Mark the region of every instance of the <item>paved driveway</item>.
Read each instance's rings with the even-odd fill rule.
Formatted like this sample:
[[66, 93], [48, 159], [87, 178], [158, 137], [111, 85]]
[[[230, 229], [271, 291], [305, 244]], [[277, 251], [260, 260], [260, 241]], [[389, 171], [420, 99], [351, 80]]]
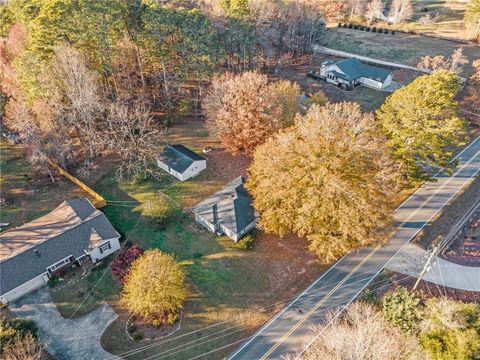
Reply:
[[[436, 257], [429, 271], [424, 274], [423, 280], [442, 286], [463, 290], [480, 292], [480, 267], [472, 267], [464, 266]], [[386, 268], [400, 273], [416, 277], [422, 270], [429, 255], [426, 251], [414, 244], [407, 244], [398, 255], [387, 264]]]
[[39, 334], [42, 341], [49, 341], [49, 352], [59, 360], [78, 360], [103, 359], [113, 356], [102, 348], [99, 341], [104, 331], [110, 323], [114, 321], [118, 316], [109, 305], [104, 305], [92, 312], [80, 318], [69, 320], [62, 317], [59, 313], [46, 288], [43, 288], [28, 295], [9, 306], [10, 310], [18, 317], [29, 318], [33, 319], [36, 323], [39, 329]]

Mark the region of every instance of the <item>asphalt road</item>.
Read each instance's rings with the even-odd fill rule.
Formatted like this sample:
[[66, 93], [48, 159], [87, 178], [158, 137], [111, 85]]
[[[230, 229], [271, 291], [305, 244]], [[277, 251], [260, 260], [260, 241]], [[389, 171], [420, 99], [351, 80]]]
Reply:
[[287, 354], [296, 353], [303, 350], [312, 336], [311, 331], [312, 326], [320, 323], [326, 311], [336, 308], [341, 309], [356, 298], [359, 293], [374, 279], [391, 259], [450, 201], [480, 170], [480, 138], [477, 138], [458, 155], [459, 164], [451, 177], [441, 173], [436, 176], [437, 181], [428, 183], [417, 191], [395, 210], [394, 217], [397, 227], [395, 235], [385, 246], [368, 247], [351, 252], [337, 262], [293, 301], [278, 313], [228, 358], [237, 360], [280, 359]]

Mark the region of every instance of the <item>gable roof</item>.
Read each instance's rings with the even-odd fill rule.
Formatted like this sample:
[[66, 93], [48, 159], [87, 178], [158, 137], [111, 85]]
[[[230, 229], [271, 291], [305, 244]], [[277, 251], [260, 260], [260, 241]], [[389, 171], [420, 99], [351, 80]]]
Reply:
[[199, 161], [206, 160], [203, 156], [201, 156], [184, 146], [180, 144], [174, 145], [168, 145], [164, 147], [164, 148], [158, 157], [158, 160], [162, 162], [171, 168], [180, 173], [182, 173], [190, 167], [195, 161]]
[[252, 205], [253, 198], [244, 187], [245, 178], [240, 176], [228, 184], [222, 189], [201, 202], [193, 208], [193, 212], [197, 214], [206, 220], [211, 223], [219, 223], [228, 229], [237, 234], [244, 229], [255, 220], [258, 216]]
[[0, 294], [3, 294], [44, 273], [49, 266], [71, 255], [77, 258], [85, 254], [85, 250], [89, 248], [91, 236], [94, 230], [101, 239], [110, 239], [120, 237], [103, 213], [93, 207], [88, 199], [71, 199], [63, 202], [50, 213], [24, 225], [6, 232], [0, 235]]
[[382, 82], [386, 80], [390, 73], [388, 70], [384, 69], [378, 67], [365, 64], [361, 62], [356, 58], [351, 58], [347, 59], [341, 60], [335, 64], [347, 77], [343, 76], [340, 78], [344, 78], [347, 80], [354, 80], [363, 77], [371, 79]]

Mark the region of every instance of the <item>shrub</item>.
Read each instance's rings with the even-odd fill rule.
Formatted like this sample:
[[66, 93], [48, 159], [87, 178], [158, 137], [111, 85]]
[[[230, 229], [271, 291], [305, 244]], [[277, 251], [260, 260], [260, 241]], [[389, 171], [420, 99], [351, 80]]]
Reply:
[[423, 318], [421, 325], [422, 332], [420, 339], [423, 346], [433, 359], [443, 360], [452, 359], [464, 360], [475, 359], [480, 359], [480, 306], [476, 304], [464, 303], [446, 299], [429, 299], [422, 314]]
[[137, 331], [132, 334], [132, 337], [134, 341], [139, 341], [143, 340], [144, 336], [143, 332]]
[[320, 106], [324, 106], [328, 101], [328, 99], [324, 92], [320, 90], [320, 91], [317, 92], [311, 95], [308, 101], [308, 105], [315, 104], [319, 105]]
[[410, 331], [419, 319], [418, 315], [419, 311], [420, 299], [413, 293], [411, 293], [403, 287], [398, 287], [395, 291], [385, 296], [382, 302], [382, 313], [384, 318], [390, 323], [400, 328], [404, 331]]
[[37, 337], [38, 328], [33, 320], [29, 320], [17, 318], [12, 319], [0, 321], [0, 353], [6, 344], [10, 343], [18, 336], [22, 337], [29, 334], [34, 337]]
[[431, 359], [442, 360], [449, 360], [453, 359], [458, 360], [475, 360], [480, 358], [480, 336], [474, 329], [464, 330], [453, 329], [449, 330], [441, 330], [437, 329], [422, 335], [421, 334], [420, 340], [421, 344], [429, 355]]
[[372, 290], [366, 289], [365, 293], [362, 295], [361, 300], [363, 302], [367, 304], [369, 304], [377, 306], [381, 305], [381, 300], [378, 294], [375, 290]]
[[157, 328], [161, 327], [163, 323], [164, 322], [160, 319], [153, 319], [150, 323], [151, 326]]
[[180, 315], [175, 313], [169, 313], [167, 317], [167, 322], [169, 325], [173, 325], [179, 321], [180, 319]]
[[54, 276], [52, 277], [48, 280], [47, 285], [49, 288], [53, 288], [58, 284], [59, 280], [58, 276]]
[[136, 259], [143, 253], [143, 249], [137, 245], [133, 245], [133, 246], [126, 248], [114, 259], [110, 265], [112, 273], [123, 286], [125, 279], [125, 277], [132, 262]]
[[170, 217], [174, 215], [176, 208], [175, 203], [169, 198], [161, 193], [154, 198], [147, 201], [145, 205], [144, 215], [151, 218], [155, 223], [160, 224], [162, 223]]
[[249, 234], [245, 236], [236, 243], [235, 247], [241, 250], [249, 250], [253, 247], [255, 240], [254, 236], [253, 236], [250, 234]]
[[186, 276], [179, 264], [175, 261], [174, 257], [163, 253], [157, 249], [147, 251], [132, 264], [126, 277], [122, 294], [122, 302], [134, 315], [141, 316], [145, 318], [158, 317], [167, 312], [176, 313], [180, 311], [187, 294]]

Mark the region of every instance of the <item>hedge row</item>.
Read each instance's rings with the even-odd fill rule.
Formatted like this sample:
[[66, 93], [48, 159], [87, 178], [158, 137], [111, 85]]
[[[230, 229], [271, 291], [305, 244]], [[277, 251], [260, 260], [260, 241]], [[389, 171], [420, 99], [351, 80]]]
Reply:
[[395, 34], [395, 30], [384, 29], [382, 28], [371, 27], [360, 25], [354, 24], [340, 23], [339, 22], [338, 27], [353, 29], [370, 32], [382, 33], [386, 34], [390, 33], [391, 35]]

